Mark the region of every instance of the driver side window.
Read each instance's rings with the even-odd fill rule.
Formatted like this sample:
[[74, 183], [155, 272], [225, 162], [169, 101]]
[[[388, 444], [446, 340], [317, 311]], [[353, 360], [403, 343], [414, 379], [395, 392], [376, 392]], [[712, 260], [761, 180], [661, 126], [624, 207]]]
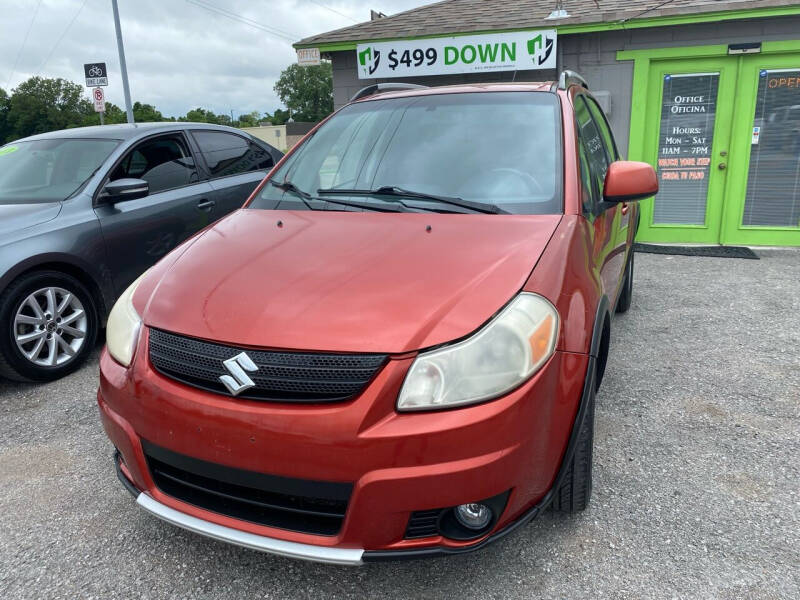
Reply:
[[134, 148], [113, 171], [110, 177], [111, 181], [124, 178], [132, 178], [143, 179], [149, 183], [151, 194], [181, 187], [198, 181], [198, 176], [194, 161], [182, 136], [178, 135], [169, 135], [146, 140]]

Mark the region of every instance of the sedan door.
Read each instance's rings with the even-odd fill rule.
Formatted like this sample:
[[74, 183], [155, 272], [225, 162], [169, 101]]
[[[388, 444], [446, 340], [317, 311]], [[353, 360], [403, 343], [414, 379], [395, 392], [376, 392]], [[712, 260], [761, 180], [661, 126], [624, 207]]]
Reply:
[[214, 220], [212, 195], [213, 190], [207, 181], [200, 181], [195, 159], [182, 132], [178, 131], [151, 137], [138, 143], [115, 164], [104, 183], [124, 178], [144, 179], [149, 185], [149, 194], [142, 198], [113, 202], [103, 200], [102, 188], [95, 198], [95, 210], [101, 226], [107, 249], [108, 260], [118, 295], [139, 275], [180, 243]]
[[255, 188], [274, 165], [281, 155], [278, 150], [239, 134], [220, 130], [193, 130], [191, 134], [207, 167], [211, 185], [214, 191], [213, 200], [216, 205], [214, 209], [215, 218], [220, 218], [241, 207]]

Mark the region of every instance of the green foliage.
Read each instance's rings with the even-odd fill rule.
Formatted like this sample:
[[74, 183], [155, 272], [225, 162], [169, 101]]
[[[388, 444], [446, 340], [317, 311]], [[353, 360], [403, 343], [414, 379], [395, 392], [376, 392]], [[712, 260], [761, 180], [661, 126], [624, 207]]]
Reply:
[[10, 135], [9, 127], [7, 121], [8, 114], [10, 107], [10, 99], [7, 92], [4, 89], [0, 88], [0, 144], [1, 146]]
[[217, 123], [218, 118], [212, 111], [201, 108], [196, 108], [188, 111], [185, 117], [179, 117], [178, 121], [210, 123]]
[[132, 110], [135, 122], [160, 122], [171, 119], [165, 119], [161, 112], [156, 109], [153, 105], [147, 104], [143, 104], [139, 102], [133, 102]]
[[221, 114], [216, 116], [216, 123], [220, 125], [231, 126], [235, 124], [232, 121], [230, 116], [226, 114]]
[[253, 111], [248, 114], [243, 114], [238, 117], [237, 124], [238, 127], [254, 127], [258, 126], [259, 122], [262, 120], [258, 111]]
[[282, 125], [286, 123], [290, 117], [289, 110], [276, 109], [272, 116], [268, 113], [264, 113], [263, 120], [269, 122], [273, 125]]
[[[0, 144], [39, 133], [75, 127], [100, 125], [99, 113], [94, 112], [92, 103], [86, 98], [86, 91], [82, 85], [61, 79], [31, 77], [9, 93], [0, 88]], [[217, 115], [213, 111], [198, 107], [176, 120], [248, 127], [257, 126], [260, 121], [270, 121], [274, 124], [283, 124], [289, 119], [289, 111], [277, 109], [272, 117], [266, 112], [262, 117], [258, 111], [240, 115], [237, 121], [232, 123], [230, 115], [226, 114]], [[165, 117], [154, 105], [134, 102], [132, 109], [135, 122], [150, 122], [175, 121], [175, 117]], [[106, 101], [104, 119], [105, 124], [121, 124], [127, 122], [125, 109]], [[295, 114], [295, 120], [305, 118]]]
[[331, 63], [326, 61], [317, 66], [301, 66], [295, 63], [284, 70], [275, 85], [274, 90], [291, 112], [294, 121], [307, 121], [316, 122], [321, 120], [333, 111], [333, 88], [332, 67]]
[[[104, 120], [106, 124], [119, 124], [127, 122], [127, 116], [125, 110], [114, 104], [106, 101], [105, 108]], [[94, 117], [100, 122], [99, 121], [99, 116]]]
[[91, 103], [84, 97], [82, 86], [62, 79], [50, 79], [38, 77], [32, 77], [18, 86], [13, 92], [10, 98], [7, 119], [8, 132], [6, 137], [14, 139], [49, 131], [81, 126], [86, 118], [93, 112]]

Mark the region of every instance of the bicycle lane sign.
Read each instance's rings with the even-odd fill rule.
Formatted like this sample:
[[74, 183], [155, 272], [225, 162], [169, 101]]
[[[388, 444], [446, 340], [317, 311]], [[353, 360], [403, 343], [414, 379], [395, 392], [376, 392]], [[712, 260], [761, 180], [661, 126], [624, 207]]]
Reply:
[[86, 81], [86, 87], [108, 86], [108, 82], [106, 65], [103, 61], [99, 63], [92, 63], [84, 64], [84, 69]]

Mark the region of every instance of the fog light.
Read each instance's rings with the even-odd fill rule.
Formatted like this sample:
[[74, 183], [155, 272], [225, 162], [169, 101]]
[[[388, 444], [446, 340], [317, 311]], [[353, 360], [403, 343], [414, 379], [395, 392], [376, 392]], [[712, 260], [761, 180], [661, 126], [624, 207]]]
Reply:
[[473, 503], [459, 505], [455, 509], [455, 515], [458, 522], [469, 529], [476, 530], [480, 530], [486, 528], [492, 520], [492, 512], [490, 508], [483, 504]]

